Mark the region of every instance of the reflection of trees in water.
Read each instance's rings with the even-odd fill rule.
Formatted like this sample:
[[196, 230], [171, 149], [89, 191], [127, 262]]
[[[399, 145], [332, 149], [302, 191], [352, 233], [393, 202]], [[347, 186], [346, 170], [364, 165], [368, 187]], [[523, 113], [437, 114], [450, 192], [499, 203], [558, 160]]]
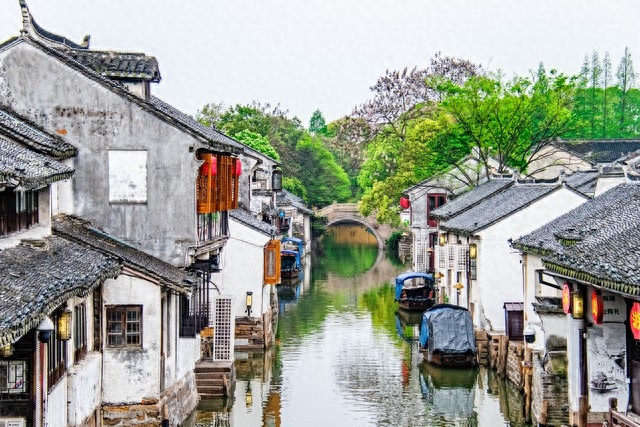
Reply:
[[500, 407], [500, 411], [506, 419], [510, 419], [510, 426], [521, 426], [525, 425], [523, 413], [523, 400], [522, 395], [516, 387], [511, 383], [500, 378], [498, 374], [492, 370], [488, 370], [487, 375], [488, 393], [498, 396]]

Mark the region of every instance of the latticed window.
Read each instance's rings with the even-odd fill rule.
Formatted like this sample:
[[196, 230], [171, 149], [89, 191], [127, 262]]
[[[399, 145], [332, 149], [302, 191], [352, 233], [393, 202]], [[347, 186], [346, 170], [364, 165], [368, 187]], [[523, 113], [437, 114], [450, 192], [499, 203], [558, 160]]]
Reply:
[[264, 250], [264, 283], [268, 285], [277, 284], [281, 282], [281, 257], [280, 252], [281, 248], [281, 244], [280, 240], [271, 240], [266, 246]]
[[415, 248], [416, 252], [415, 257], [416, 270], [422, 272], [428, 271], [429, 263], [429, 235], [425, 233], [420, 233], [417, 237], [416, 235]]
[[207, 214], [235, 209], [238, 207], [239, 182], [241, 171], [241, 166], [240, 159], [219, 154], [209, 153], [203, 153], [197, 157], [205, 162], [200, 167], [196, 182], [197, 214]]
[[457, 251], [456, 271], [461, 272], [467, 272], [467, 268], [468, 246], [466, 246], [460, 245], [456, 247]]
[[142, 347], [142, 306], [117, 306], [107, 308], [106, 312], [107, 318], [107, 347]]
[[448, 256], [447, 247], [439, 246], [437, 247], [438, 255], [438, 269], [442, 270], [446, 270], [448, 267], [447, 260], [448, 262]]
[[230, 297], [220, 296], [214, 299], [215, 311], [213, 326], [215, 331], [214, 338], [214, 344], [213, 359], [219, 361], [224, 361], [233, 360], [234, 357], [233, 348], [234, 335], [232, 313], [232, 302]]
[[0, 360], [0, 398], [5, 399], [20, 394], [24, 394], [29, 392], [29, 387], [27, 369], [27, 362], [24, 360]]

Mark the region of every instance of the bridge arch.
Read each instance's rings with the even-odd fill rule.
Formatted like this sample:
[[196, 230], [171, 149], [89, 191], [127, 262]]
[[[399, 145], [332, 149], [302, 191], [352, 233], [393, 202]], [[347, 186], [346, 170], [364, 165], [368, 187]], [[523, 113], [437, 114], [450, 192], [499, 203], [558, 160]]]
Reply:
[[385, 249], [385, 241], [372, 225], [365, 220], [361, 218], [354, 217], [348, 218], [342, 217], [328, 221], [327, 226], [337, 225], [343, 223], [341, 224], [354, 223], [358, 223], [366, 227], [376, 238], [378, 245], [378, 249]]

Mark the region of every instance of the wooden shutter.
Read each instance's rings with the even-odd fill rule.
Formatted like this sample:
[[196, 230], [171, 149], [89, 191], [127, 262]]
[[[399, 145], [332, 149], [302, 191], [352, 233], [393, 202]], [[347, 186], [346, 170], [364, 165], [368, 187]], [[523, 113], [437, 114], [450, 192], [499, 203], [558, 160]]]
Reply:
[[281, 280], [281, 244], [280, 240], [272, 240], [265, 246], [264, 253], [264, 283], [267, 285], [279, 284]]
[[211, 174], [211, 163], [213, 160], [213, 155], [210, 153], [206, 153], [198, 157], [205, 162], [200, 166], [196, 184], [197, 214], [205, 214], [214, 212], [213, 199], [213, 190], [215, 190], [214, 180], [216, 176]]

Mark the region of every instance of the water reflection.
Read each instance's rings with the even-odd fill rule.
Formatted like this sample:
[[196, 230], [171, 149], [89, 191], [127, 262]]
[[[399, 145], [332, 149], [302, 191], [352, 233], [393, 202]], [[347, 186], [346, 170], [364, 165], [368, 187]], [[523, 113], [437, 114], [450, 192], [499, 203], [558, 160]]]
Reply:
[[278, 288], [281, 309], [277, 327], [276, 346], [264, 353], [236, 354], [237, 381], [234, 399], [226, 403], [203, 402], [188, 426], [282, 427], [307, 426], [312, 427], [411, 426], [501, 426], [509, 419], [512, 425], [519, 425], [520, 394], [486, 369], [447, 371], [423, 364], [417, 343], [419, 316], [398, 310], [391, 281], [395, 275], [407, 268], [377, 252], [377, 247], [368, 244], [348, 245], [329, 240], [320, 255], [310, 260], [311, 267], [293, 284]]

